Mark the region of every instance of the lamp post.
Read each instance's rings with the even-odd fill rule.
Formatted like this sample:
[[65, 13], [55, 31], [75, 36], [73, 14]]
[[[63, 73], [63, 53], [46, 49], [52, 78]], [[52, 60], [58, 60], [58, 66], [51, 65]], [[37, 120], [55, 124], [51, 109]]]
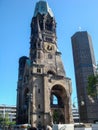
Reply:
[[[79, 115], [78, 113], [79, 117], [79, 125], [80, 123], [80, 115], [79, 108], [78, 101], [74, 102], [73, 101], [73, 105], [74, 109], [76, 107], [75, 104], [76, 102], [78, 107], [78, 111]], [[80, 105], [83, 106], [85, 105], [85, 102], [82, 100], [80, 100]], [[76, 98], [75, 96], [74, 101]], [[81, 97], [81, 99], [82, 99], [82, 98]]]

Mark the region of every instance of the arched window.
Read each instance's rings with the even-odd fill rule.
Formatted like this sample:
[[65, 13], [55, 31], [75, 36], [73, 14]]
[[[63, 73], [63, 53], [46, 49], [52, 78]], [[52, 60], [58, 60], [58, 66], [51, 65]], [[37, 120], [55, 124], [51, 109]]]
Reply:
[[52, 94], [51, 97], [51, 107], [55, 107], [53, 106], [57, 107], [59, 103], [58, 98], [55, 94]]
[[[64, 99], [63, 95], [64, 91], [63, 87], [59, 85], [56, 85], [52, 88], [51, 93], [51, 100], [50, 98], [51, 102], [50, 100], [51, 104], [52, 109], [53, 108], [57, 107], [60, 108], [64, 108], [64, 102], [63, 97]], [[66, 94], [66, 93], [65, 92], [65, 94]]]
[[48, 54], [48, 58], [51, 59], [52, 59], [52, 54]]
[[54, 75], [55, 73], [52, 71], [50, 70], [46, 73], [50, 75]]
[[53, 105], [58, 105], [58, 100], [57, 96], [53, 95]]

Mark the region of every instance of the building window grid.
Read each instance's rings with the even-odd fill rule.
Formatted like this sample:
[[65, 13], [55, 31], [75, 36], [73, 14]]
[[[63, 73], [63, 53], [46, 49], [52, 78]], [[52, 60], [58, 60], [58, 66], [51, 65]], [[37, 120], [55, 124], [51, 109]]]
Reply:
[[12, 108], [14, 107], [9, 107], [3, 106], [5, 107], [0, 106], [1, 108], [0, 109], [0, 113], [3, 117], [5, 115], [3, 114], [8, 114], [9, 118], [10, 119], [15, 120], [16, 118], [16, 107]]

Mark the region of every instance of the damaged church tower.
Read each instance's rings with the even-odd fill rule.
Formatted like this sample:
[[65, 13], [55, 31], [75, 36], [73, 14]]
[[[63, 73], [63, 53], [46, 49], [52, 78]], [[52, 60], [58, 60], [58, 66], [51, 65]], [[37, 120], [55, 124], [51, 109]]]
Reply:
[[[31, 26], [30, 47], [30, 53], [29, 57], [24, 56], [19, 59], [19, 73], [18, 77], [17, 96], [17, 124], [20, 124], [29, 123], [34, 127], [46, 127], [47, 125], [51, 125], [54, 123], [72, 123], [73, 119], [72, 117], [71, 102], [71, 95], [72, 91], [71, 84], [71, 79], [66, 77], [66, 75], [61, 58], [61, 54], [58, 50], [57, 44], [56, 29], [56, 22], [53, 14], [46, 1], [40, 1], [36, 3], [36, 5], [34, 15], [31, 22]], [[56, 101], [53, 100], [56, 99]]]

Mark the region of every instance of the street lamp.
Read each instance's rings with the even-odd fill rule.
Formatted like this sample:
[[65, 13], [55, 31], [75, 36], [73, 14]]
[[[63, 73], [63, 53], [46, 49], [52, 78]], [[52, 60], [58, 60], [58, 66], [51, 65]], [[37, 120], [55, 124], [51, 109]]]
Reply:
[[[80, 123], [80, 113], [78, 101], [74, 102], [76, 101], [73, 102], [73, 107], [75, 108], [76, 107], [75, 103], [77, 103], [78, 109], [78, 111], [79, 115], [78, 113], [79, 117], [79, 125]], [[81, 102], [79, 102], [82, 107], [83, 105], [84, 107], [85, 103], [82, 99], [82, 97], [80, 101]], [[77, 98], [75, 96], [74, 100]]]

